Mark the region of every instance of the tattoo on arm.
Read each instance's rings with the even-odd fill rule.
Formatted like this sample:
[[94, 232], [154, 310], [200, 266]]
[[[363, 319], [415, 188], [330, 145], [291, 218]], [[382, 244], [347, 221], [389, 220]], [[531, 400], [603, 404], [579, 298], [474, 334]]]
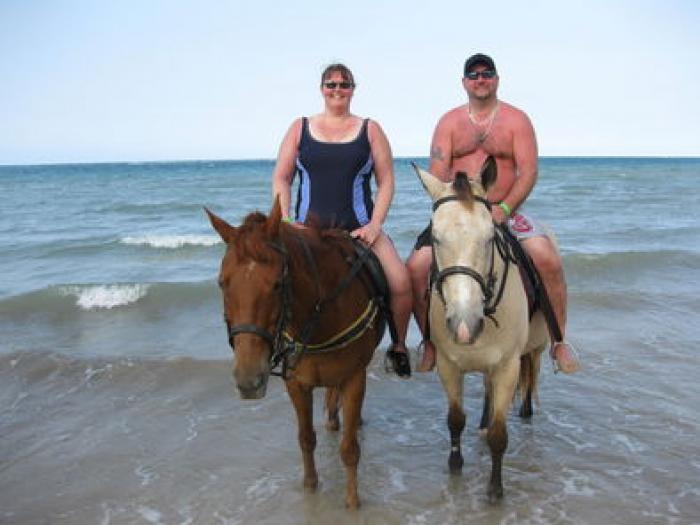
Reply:
[[444, 161], [445, 160], [442, 152], [440, 148], [438, 147], [433, 147], [431, 150], [431, 155], [430, 155], [432, 159], [440, 161]]

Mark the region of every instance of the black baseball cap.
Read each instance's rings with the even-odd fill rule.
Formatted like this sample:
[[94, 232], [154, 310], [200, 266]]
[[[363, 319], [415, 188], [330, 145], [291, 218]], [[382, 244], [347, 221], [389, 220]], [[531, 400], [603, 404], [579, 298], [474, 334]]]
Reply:
[[487, 55], [480, 53], [478, 53], [471, 56], [465, 61], [464, 68], [464, 76], [466, 76], [474, 66], [479, 65], [485, 65], [489, 69], [496, 71], [496, 67], [494, 62], [492, 58]]

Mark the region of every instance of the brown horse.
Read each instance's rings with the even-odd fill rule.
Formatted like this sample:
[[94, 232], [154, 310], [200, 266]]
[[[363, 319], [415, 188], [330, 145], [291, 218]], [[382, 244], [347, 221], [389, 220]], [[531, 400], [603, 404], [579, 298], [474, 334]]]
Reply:
[[339, 452], [347, 472], [346, 503], [349, 508], [358, 508], [357, 471], [360, 453], [357, 435], [366, 384], [366, 369], [383, 335], [386, 315], [380, 304], [382, 300], [374, 291], [373, 279], [365, 267], [365, 259], [372, 255], [358, 248], [346, 233], [335, 230], [322, 231], [312, 228], [302, 228], [283, 223], [277, 199], [268, 218], [259, 212], [249, 214], [240, 227], [234, 227], [207, 210], [212, 225], [227, 245], [220, 269], [219, 284], [223, 295], [224, 315], [234, 356], [233, 376], [243, 399], [254, 399], [264, 397], [270, 373], [279, 366], [298, 419], [298, 435], [304, 463], [304, 487], [314, 491], [318, 482], [314, 459], [316, 436], [313, 426], [312, 392], [315, 386], [329, 387], [327, 399], [329, 417], [327, 428], [338, 429], [338, 396], [342, 397], [344, 430]]

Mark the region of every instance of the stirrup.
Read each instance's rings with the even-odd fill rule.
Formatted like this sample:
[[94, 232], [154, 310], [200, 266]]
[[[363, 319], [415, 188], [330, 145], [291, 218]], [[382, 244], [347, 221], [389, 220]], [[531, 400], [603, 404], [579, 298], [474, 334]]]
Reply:
[[[572, 342], [565, 340], [552, 343], [550, 350], [550, 358], [552, 362], [553, 370], [555, 374], [561, 372], [567, 374], [574, 373], [581, 369], [581, 362], [579, 356], [579, 352], [576, 346]], [[556, 345], [564, 345], [567, 349], [574, 362], [576, 363], [576, 369], [568, 372], [562, 369], [556, 357], [555, 351]]]
[[411, 370], [408, 349], [404, 346], [406, 352], [399, 352], [393, 349], [399, 344], [393, 344], [386, 352], [384, 361], [385, 371], [388, 373], [393, 372], [402, 378], [407, 378], [411, 376]]

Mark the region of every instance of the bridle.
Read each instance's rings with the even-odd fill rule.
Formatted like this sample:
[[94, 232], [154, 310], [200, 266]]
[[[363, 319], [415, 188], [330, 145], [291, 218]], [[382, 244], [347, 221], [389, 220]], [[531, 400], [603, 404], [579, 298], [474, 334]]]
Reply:
[[[382, 306], [371, 298], [367, 307], [350, 329], [325, 343], [312, 345], [308, 344], [319, 321], [324, 306], [339, 297], [347, 288], [363, 267], [371, 253], [370, 248], [361, 248], [356, 244], [358, 254], [348, 272], [332, 292], [325, 297], [321, 293], [319, 272], [310, 249], [304, 240], [299, 238], [308, 266], [316, 283], [317, 300], [306, 323], [299, 332], [297, 341], [289, 334], [287, 328], [291, 325], [292, 315], [291, 298], [292, 294], [288, 252], [283, 242], [268, 242], [269, 246], [281, 254], [282, 262], [282, 269], [276, 284], [279, 294], [280, 311], [273, 333], [255, 324], [242, 324], [232, 325], [226, 320], [228, 337], [231, 348], [235, 352], [235, 336], [242, 333], [254, 334], [266, 341], [270, 348], [269, 360], [271, 373], [286, 379], [288, 369], [293, 369], [301, 354], [306, 351], [319, 352], [331, 351], [347, 345], [363, 335], [366, 330], [371, 327]], [[274, 370], [281, 365], [281, 371]]]
[[231, 325], [227, 319], [226, 324], [229, 344], [235, 353], [235, 347], [234, 337], [239, 334], [248, 333], [256, 335], [267, 342], [271, 351], [269, 359], [271, 365], [271, 369], [276, 367], [282, 359], [284, 348], [282, 335], [291, 318], [291, 288], [289, 272], [289, 257], [285, 246], [280, 242], [269, 242], [268, 245], [280, 254], [282, 259], [282, 267], [280, 275], [276, 283], [276, 287], [279, 291], [281, 308], [275, 326], [274, 334], [266, 329], [254, 324], [243, 324]]
[[[515, 261], [508, 243], [504, 238], [504, 225], [495, 225], [495, 234], [491, 241], [491, 259], [489, 271], [486, 277], [471, 267], [459, 265], [447, 267], [443, 269], [438, 269], [435, 254], [435, 242], [433, 238], [433, 258], [436, 271], [431, 277], [431, 282], [437, 291], [443, 303], [446, 304], [442, 288], [445, 280], [452, 275], [465, 275], [476, 281], [480, 288], [484, 297], [484, 315], [493, 320], [498, 327], [498, 324], [494, 316], [497, 308], [503, 296], [507, 279], [510, 263]], [[499, 255], [505, 264], [499, 288], [495, 291], [497, 276], [495, 272], [495, 254], [497, 250]], [[436, 200], [433, 205], [433, 213], [443, 204], [447, 202], [464, 200], [456, 195], [450, 195]], [[473, 196], [473, 198], [484, 205], [490, 212], [491, 204], [488, 200], [479, 196]]]

